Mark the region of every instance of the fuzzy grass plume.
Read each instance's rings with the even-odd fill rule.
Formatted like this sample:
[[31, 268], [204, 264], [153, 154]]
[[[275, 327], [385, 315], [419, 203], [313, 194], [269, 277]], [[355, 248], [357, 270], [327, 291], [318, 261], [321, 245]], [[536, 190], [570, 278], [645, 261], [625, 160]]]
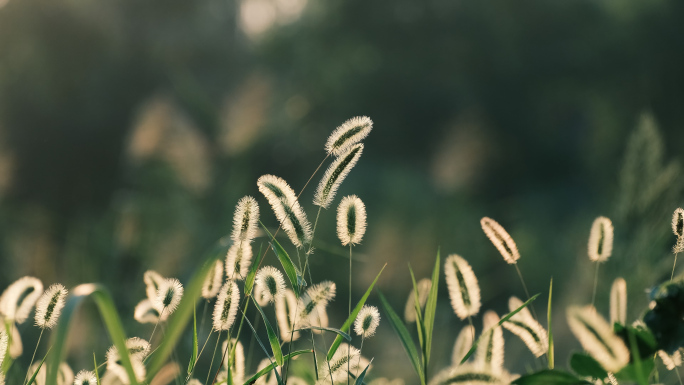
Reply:
[[486, 235], [497, 249], [508, 264], [516, 264], [520, 256], [516, 243], [508, 233], [499, 223], [492, 219], [484, 216], [481, 220], [481, 226]]
[[216, 260], [213, 265], [206, 277], [203, 284], [202, 289], [202, 297], [208, 300], [215, 297], [218, 293], [221, 287], [223, 279], [223, 275], [224, 271], [223, 264], [221, 260]]
[[477, 364], [467, 363], [462, 365], [452, 366], [442, 371], [435, 375], [428, 385], [498, 385], [509, 384], [515, 377], [504, 370], [496, 374], [492, 371]]
[[331, 281], [323, 281], [309, 288], [304, 295], [299, 299], [300, 303], [297, 306], [299, 310], [298, 319], [296, 323], [297, 327], [315, 324], [317, 310], [324, 310], [328, 303], [333, 300], [336, 294], [336, 284]]
[[57, 324], [61, 311], [65, 304], [65, 300], [68, 293], [67, 289], [62, 284], [53, 284], [46, 290], [36, 303], [35, 321], [37, 326], [43, 329], [51, 329]]
[[241, 280], [245, 279], [249, 271], [253, 254], [252, 247], [249, 242], [240, 242], [232, 244], [227, 253], [225, 266], [227, 278], [231, 280]]
[[328, 208], [334, 197], [339, 187], [353, 167], [356, 165], [363, 151], [363, 144], [356, 144], [351, 147], [332, 162], [326, 171], [319, 184], [314, 196], [314, 204], [323, 208]]
[[596, 312], [592, 306], [580, 307], [573, 306], [567, 309], [567, 319], [571, 330], [584, 349], [602, 365], [605, 370], [612, 372], [617, 372], [628, 364], [630, 356], [627, 346], [618, 336], [614, 334], [611, 326]]
[[627, 298], [627, 290], [626, 281], [620, 277], [615, 279], [612, 285], [610, 295], [610, 324], [619, 323], [625, 326], [626, 322]]
[[14, 282], [5, 290], [0, 298], [0, 312], [7, 322], [15, 321], [18, 324], [22, 324], [29, 316], [34, 305], [43, 292], [43, 285], [41, 281], [35, 277], [25, 276]]
[[611, 220], [606, 217], [599, 217], [594, 220], [590, 233], [588, 245], [588, 255], [591, 261], [598, 262], [604, 262], [611, 256], [613, 247], [613, 226]]
[[[509, 319], [503, 323], [503, 327], [519, 337], [536, 357], [540, 357], [548, 351], [548, 334], [541, 324], [535, 320], [528, 308], [524, 308]], [[523, 301], [514, 296], [509, 299], [509, 311], [513, 311], [523, 305]]]
[[338, 207], [337, 214], [337, 234], [343, 246], [360, 244], [366, 230], [366, 209], [364, 203], [355, 195], [343, 197]]
[[74, 385], [98, 385], [97, 379], [94, 372], [85, 370], [80, 370], [76, 376], [74, 381]]
[[233, 231], [231, 236], [234, 243], [245, 242], [251, 242], [256, 235], [259, 217], [259, 207], [257, 202], [252, 196], [245, 196], [238, 201], [233, 218]]
[[235, 320], [238, 309], [240, 296], [238, 287], [236, 281], [227, 281], [220, 290], [215, 305], [213, 315], [213, 324], [214, 330], [229, 330]]
[[349, 373], [356, 375], [366, 367], [368, 361], [361, 357], [360, 351], [356, 348], [346, 343], [342, 343], [329, 362], [323, 362], [319, 371], [319, 380], [316, 384], [320, 385], [325, 384], [330, 384], [332, 378], [332, 383], [346, 382], [349, 377]]
[[290, 342], [299, 339], [300, 335], [299, 331], [294, 331], [294, 322], [296, 315], [297, 299], [293, 291], [289, 289], [286, 289], [283, 296], [276, 299], [275, 304], [277, 323], [279, 327], [281, 339], [286, 342]]
[[461, 320], [478, 313], [481, 305], [480, 298], [480, 291], [477, 279], [471, 267], [466, 260], [455, 254], [451, 254], [445, 261], [444, 269], [452, 307], [455, 313]]
[[225, 360], [231, 360], [229, 361], [224, 362], [223, 368], [217, 379], [219, 383], [226, 380], [228, 376], [228, 369], [230, 366], [231, 376], [234, 384], [241, 384], [244, 382], [245, 368], [245, 359], [244, 348], [241, 342], [233, 338], [229, 348], [228, 344], [228, 340], [224, 341], [222, 345], [222, 351], [226, 352], [230, 347], [232, 352], [234, 345], [234, 355], [230, 356], [226, 355]]
[[144, 324], [149, 323], [156, 324], [159, 320], [160, 316], [160, 312], [153, 306], [152, 302], [148, 299], [144, 299], [135, 306], [134, 313], [134, 319], [140, 323]]
[[354, 323], [354, 330], [357, 335], [361, 336], [365, 339], [373, 336], [380, 322], [380, 315], [377, 307], [368, 305], [364, 305], [360, 311]]
[[493, 374], [499, 374], [504, 372], [503, 368], [504, 356], [504, 344], [503, 331], [501, 327], [497, 325], [500, 319], [496, 313], [490, 310], [485, 313], [483, 319], [483, 333], [475, 353], [475, 363]]
[[270, 175], [263, 175], [258, 179], [257, 184], [260, 192], [266, 197], [282, 227], [294, 245], [299, 248], [310, 245], [312, 238], [312, 233], [311, 226], [302, 207], [300, 205], [295, 193], [285, 180], [276, 176]]
[[176, 310], [182, 298], [184, 291], [183, 286], [178, 279], [172, 278], [167, 278], [159, 286], [156, 296], [153, 301], [153, 305], [162, 315], [162, 320], [164, 320]]
[[[417, 282], [418, 300], [421, 309], [423, 309], [426, 303], [432, 284], [430, 278], [423, 278]], [[411, 290], [407, 299], [405, 307], [404, 316], [406, 322], [411, 323], [416, 322], [415, 291]]]
[[159, 288], [165, 279], [162, 275], [153, 270], [147, 270], [143, 276], [143, 280], [146, 286], [146, 294], [149, 299], [153, 301], [157, 295]]
[[452, 365], [460, 365], [463, 359], [471, 348], [474, 341], [475, 332], [475, 328], [471, 325], [467, 325], [460, 331], [454, 344], [452, 351]]
[[255, 285], [265, 298], [261, 299], [270, 303], [275, 303], [278, 299], [284, 295], [286, 287], [284, 278], [281, 272], [273, 266], [265, 266], [258, 271], [255, 281]]
[[352, 146], [366, 138], [372, 129], [373, 122], [369, 117], [365, 116], [350, 118], [332, 132], [325, 145], [326, 152], [330, 155], [340, 156], [342, 154]]

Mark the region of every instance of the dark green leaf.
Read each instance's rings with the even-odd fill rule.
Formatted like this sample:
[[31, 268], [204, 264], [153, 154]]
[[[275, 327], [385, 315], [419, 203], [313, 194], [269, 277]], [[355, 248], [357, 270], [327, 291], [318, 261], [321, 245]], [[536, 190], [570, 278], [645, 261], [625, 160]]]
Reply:
[[[276, 365], [273, 363], [267, 366], [248, 379], [243, 385], [250, 385], [255, 383], [257, 379], [265, 375], [270, 371], [273, 370]], [[292, 358], [299, 355], [307, 353], [312, 353], [312, 350], [300, 350], [291, 353], [284, 356], [284, 361], [290, 360]]]
[[367, 371], [370, 367], [373, 360], [372, 358], [369, 363], [360, 375], [356, 378], [355, 385], [360, 385], [364, 384], [365, 374], [366, 376]]
[[440, 251], [438, 250], [432, 276], [431, 289], [425, 307], [424, 324], [426, 340], [426, 346], [424, 350], [424, 353], [427, 358], [426, 361], [426, 369], [430, 359], [434, 323], [437, 301], [439, 281], [440, 271]]
[[299, 298], [301, 286], [302, 287], [307, 285], [302, 275], [293, 264], [290, 257], [284, 249], [271, 234], [262, 223], [262, 226], [271, 239], [271, 246], [281, 263], [294, 291], [297, 298]]
[[97, 385], [101, 385], [100, 378], [98, 370], [98, 365], [96, 360], [96, 356], [94, 352], [93, 351], [94, 367], [94, 371], [97, 383]]
[[251, 297], [255, 305], [259, 311], [263, 319], [267, 329], [268, 336], [276, 363], [280, 366], [283, 364], [283, 355], [281, 350], [279, 341], [277, 335], [271, 325], [264, 313], [260, 305], [256, 301], [253, 297]]
[[[409, 264], [409, 271], [411, 276], [413, 288], [414, 296], [413, 294], [414, 301], [414, 305], [416, 317], [416, 322], [417, 332], [419, 340], [419, 344], [423, 355], [423, 361], [427, 358], [424, 351], [425, 343], [424, 344], [425, 336], [425, 329], [423, 319], [422, 310], [420, 306], [418, 288], [413, 271]], [[423, 366], [426, 366], [425, 362], [423, 362]]]
[[41, 361], [40, 363], [33, 374], [32, 375], [27, 384], [29, 385], [34, 384], [35, 379], [37, 376], [47, 357], [49, 353], [49, 349], [48, 351]]
[[188, 375], [192, 374], [195, 364], [197, 360], [198, 350], [197, 328], [196, 317], [196, 305], [193, 311], [193, 337], [192, 352], [187, 371]]
[[591, 384], [591, 383], [580, 379], [569, 373], [557, 370], [542, 370], [542, 371], [527, 375], [522, 376], [516, 380], [512, 382], [512, 384], [519, 385], [582, 385]]
[[[347, 333], [352, 325], [361, 309], [364, 305], [374, 286], [378, 280], [383, 271], [387, 264], [385, 264], [367, 290], [363, 296], [359, 301], [356, 306], [352, 311], [352, 312], [344, 323], [340, 330]], [[343, 337], [338, 335], [335, 339], [331, 345], [327, 354], [327, 359], [330, 360], [338, 348], [342, 341]]]
[[257, 259], [253, 262], [247, 275], [245, 279], [245, 285], [244, 287], [245, 297], [249, 297], [251, 294], [255, 279], [256, 274], [258, 269], [265, 254], [261, 252], [261, 245], [259, 251], [257, 255]]
[[298, 331], [304, 331], [312, 329], [316, 330], [327, 331], [335, 333], [341, 336], [345, 339], [349, 341], [351, 341], [352, 337], [348, 334], [338, 329], [331, 328], [327, 327], [322, 327], [310, 326], [308, 327], [295, 330]]
[[[615, 377], [620, 381], [631, 382], [639, 382], [639, 375], [634, 362], [619, 371], [618, 373], [615, 373]], [[641, 361], [641, 371], [648, 376], [652, 373], [655, 368], [655, 361], [652, 359], [649, 360]]]
[[381, 292], [378, 292], [383, 308], [387, 314], [388, 321], [397, 334], [414, 368], [420, 379], [422, 385], [425, 385], [426, 381], [424, 377], [422, 368], [419, 357], [409, 333], [402, 321], [393, 310]]
[[592, 357], [586, 354], [582, 353], [575, 353], [571, 358], [570, 365], [574, 372], [581, 376], [594, 378], [602, 380], [606, 378], [608, 374], [596, 360]]

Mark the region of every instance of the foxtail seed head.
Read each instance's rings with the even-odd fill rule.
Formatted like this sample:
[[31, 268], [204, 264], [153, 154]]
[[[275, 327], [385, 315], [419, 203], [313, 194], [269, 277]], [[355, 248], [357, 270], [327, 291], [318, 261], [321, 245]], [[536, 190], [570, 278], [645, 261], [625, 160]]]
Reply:
[[334, 282], [330, 281], [324, 281], [310, 287], [303, 296], [299, 298], [300, 303], [298, 305], [299, 313], [295, 324], [297, 328], [304, 326], [315, 324], [318, 322], [315, 318], [317, 315], [317, 310], [322, 309], [324, 310], [327, 305], [336, 296], [336, 286]]
[[684, 209], [678, 208], [673, 212], [672, 225], [672, 229], [674, 234], [678, 237], [684, 237]]
[[612, 255], [613, 241], [613, 226], [611, 220], [606, 217], [598, 217], [593, 222], [589, 238], [588, 247], [588, 255], [590, 259], [595, 262], [604, 262]]
[[355, 195], [343, 197], [337, 209], [337, 234], [343, 246], [350, 245], [355, 245], [360, 243], [366, 231], [366, 211], [364, 203]]
[[350, 171], [358, 161], [363, 151], [363, 144], [356, 144], [343, 153], [331, 163], [321, 180], [314, 195], [314, 204], [323, 208], [328, 208], [334, 197], [339, 187]]
[[251, 242], [255, 236], [257, 231], [259, 216], [259, 207], [257, 202], [252, 196], [245, 196], [239, 200], [234, 213], [232, 238], [234, 243], [245, 242]]
[[[359, 367], [366, 368], [364, 364], [359, 365], [360, 351], [354, 347], [349, 345], [346, 343], [342, 343], [329, 362], [324, 362], [319, 370], [319, 380], [316, 384], [330, 384], [330, 379], [332, 378], [334, 383], [345, 381], [349, 377], [348, 373], [353, 373], [351, 374], [357, 373]], [[349, 372], [347, 370], [349, 365]]]
[[221, 260], [216, 260], [213, 264], [209, 272], [206, 277], [202, 287], [202, 297], [206, 299], [210, 299], [216, 296], [221, 287], [223, 279], [224, 271], [223, 264]]
[[36, 302], [43, 292], [43, 283], [38, 279], [33, 277], [25, 276], [14, 282], [5, 290], [0, 298], [0, 312], [6, 321], [16, 321], [17, 324], [21, 324], [29, 317], [31, 310]]
[[346, 121], [332, 132], [327, 141], [325, 147], [325, 149], [328, 154], [338, 156], [346, 151], [350, 147], [366, 138], [372, 129], [373, 121], [368, 117], [363, 116], [352, 118]]
[[46, 290], [36, 303], [35, 321], [37, 326], [43, 329], [51, 329], [57, 324], [61, 311], [65, 304], [65, 300], [68, 293], [67, 289], [62, 284], [53, 284]]
[[486, 235], [501, 254], [506, 262], [509, 264], [515, 264], [520, 257], [520, 255], [516, 244], [512, 238], [507, 232], [499, 223], [492, 219], [484, 216], [481, 220], [481, 226]]
[[443, 370], [434, 376], [427, 385], [485, 385], [490, 384], [495, 385], [510, 384], [516, 377], [504, 370], [496, 374], [491, 370], [476, 363], [466, 363], [462, 365], [454, 365]]
[[376, 306], [364, 305], [358, 314], [354, 324], [354, 329], [357, 335], [361, 336], [365, 339], [373, 336], [379, 324], [380, 320], [380, 315]]
[[474, 341], [475, 329], [472, 325], [468, 325], [462, 328], [455, 342], [452, 353], [452, 365], [461, 365], [461, 362], [471, 348]]
[[144, 324], [147, 323], [157, 323], [159, 320], [160, 314], [158, 310], [152, 305], [152, 301], [148, 299], [144, 299], [136, 305], [134, 312], [134, 319], [139, 322]]
[[627, 290], [626, 281], [620, 277], [615, 279], [612, 285], [610, 295], [610, 314], [611, 324], [618, 323], [626, 325]]
[[504, 351], [503, 329], [498, 324], [500, 319], [496, 313], [492, 311], [488, 311], [484, 314], [483, 323], [483, 332], [475, 354], [475, 363], [495, 374], [503, 373]]
[[7, 352], [9, 339], [6, 331], [3, 327], [1, 331], [0, 329], [0, 366], [4, 361], [4, 359]]
[[625, 344], [618, 336], [613, 333], [613, 328], [598, 314], [592, 306], [580, 307], [573, 306], [567, 309], [567, 319], [571, 330], [582, 346], [602, 367], [608, 371], [616, 373], [628, 364], [630, 356], [629, 351]]
[[238, 309], [240, 296], [238, 287], [236, 281], [227, 281], [220, 290], [218, 296], [215, 306], [213, 316], [213, 322], [214, 330], [229, 330], [235, 320]]
[[[228, 369], [230, 363], [231, 373], [233, 384], [241, 384], [244, 382], [245, 368], [245, 360], [244, 349], [242, 343], [234, 338], [232, 338], [230, 347], [228, 344], [228, 340], [224, 341], [222, 345], [222, 351], [225, 352], [227, 348], [232, 350], [234, 348], [235, 354], [230, 357], [230, 362], [226, 362], [217, 380], [219, 383], [227, 379]], [[225, 356], [227, 361], [228, 359], [228, 355]]]
[[[417, 282], [418, 301], [422, 311], [426, 303], [429, 293], [431, 289], [431, 280], [428, 278], [423, 278]], [[411, 290], [408, 297], [405, 308], [405, 314], [404, 314], [406, 322], [412, 323], [416, 321], [415, 294], [414, 290]]]
[[178, 306], [182, 298], [184, 291], [183, 287], [179, 280], [174, 278], [167, 278], [160, 285], [153, 303], [154, 307], [161, 313], [163, 313], [162, 320], [166, 317], [174, 312]]
[[668, 371], [674, 370], [676, 368], [682, 366], [682, 359], [680, 350], [677, 350], [671, 355], [666, 352], [660, 349], [657, 353], [666, 367]]
[[280, 336], [283, 341], [288, 342], [296, 340], [300, 337], [300, 333], [297, 331], [293, 331], [294, 327], [294, 322], [296, 315], [297, 299], [293, 291], [289, 289], [286, 289], [283, 296], [275, 300], [275, 306], [277, 322], [280, 330]]
[[471, 267], [466, 260], [455, 254], [451, 254], [445, 261], [445, 275], [452, 306], [456, 315], [462, 320], [478, 313], [481, 305], [480, 298], [480, 291], [477, 279]]
[[304, 211], [300, 205], [294, 192], [290, 186], [281, 178], [271, 175], [263, 175], [258, 179], [257, 184], [260, 192], [266, 197], [282, 227], [294, 245], [299, 248], [311, 244], [312, 234], [311, 226]]
[[225, 266], [227, 279], [232, 280], [244, 280], [248, 274], [253, 254], [252, 247], [249, 242], [240, 242], [238, 243], [234, 243], [229, 249], [226, 258], [226, 264]]
[[146, 295], [152, 302], [157, 295], [158, 289], [165, 279], [162, 275], [153, 270], [149, 270], [144, 273], [143, 279], [146, 286]]
[[258, 288], [257, 291], [262, 291], [266, 298], [263, 298], [272, 304], [284, 295], [286, 287], [283, 275], [279, 270], [272, 266], [265, 266], [259, 270], [256, 276], [255, 284]]
[[97, 379], [94, 373], [95, 372], [84, 370], [80, 370], [76, 376], [75, 380], [74, 385], [97, 385]]
[[[542, 326], [531, 314], [528, 308], [525, 307], [505, 322], [503, 323], [503, 327], [519, 337], [536, 357], [539, 357], [548, 351], [548, 335], [546, 331]], [[523, 301], [514, 296], [509, 299], [509, 311], [514, 311], [518, 308], [523, 305]]]

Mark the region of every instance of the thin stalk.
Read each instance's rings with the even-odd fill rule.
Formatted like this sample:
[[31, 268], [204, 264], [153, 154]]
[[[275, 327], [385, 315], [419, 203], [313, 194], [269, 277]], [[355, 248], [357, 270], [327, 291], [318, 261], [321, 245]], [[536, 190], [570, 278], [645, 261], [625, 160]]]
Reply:
[[[516, 262], [514, 265], [517, 273], [521, 282], [526, 296], [528, 301], [531, 297], [528, 290], [525, 282], [521, 272]], [[535, 320], [538, 320], [538, 318], [533, 304], [530, 304], [529, 308], [530, 307], [532, 311]]]
[[[360, 362], [362, 355], [362, 351], [365, 338], [365, 335], [362, 335], [362, 339], [359, 351], [359, 357], [357, 363], [357, 367], [361, 368], [360, 367]], [[348, 375], [349, 373], [349, 368], [348, 370]]]
[[203, 328], [203, 327], [205, 320], [208, 307], [210, 301], [207, 299], [204, 304], [201, 321], [200, 323], [200, 327], [198, 330], [198, 334], [200, 334]]
[[149, 342], [151, 345], [153, 342], [153, 337], [158, 326], [162, 319], [165, 308], [164, 308], [160, 314], [158, 319], [157, 322], [156, 322], [150, 337]]
[[[349, 291], [348, 314], [348, 318], [351, 314], [352, 292], [352, 245], [350, 241], [349, 248]], [[348, 349], [348, 374], [350, 371], [350, 349]], [[349, 374], [347, 377], [347, 384], [349, 385]], [[360, 356], [359, 359], [360, 361]]]
[[678, 253], [675, 253], [675, 255], [673, 267], [670, 281], [674, 280], [673, 279], [674, 274], [677, 260], [677, 257]]
[[[252, 333], [248, 349], [246, 361], [246, 367], [250, 367], [253, 356], [253, 349], [255, 342], [255, 335], [256, 334]], [[255, 331], [258, 331], [259, 323], [257, 322], [258, 320], [259, 313], [256, 313], [254, 318], [254, 322], [253, 322], [255, 329]]]
[[468, 316], [468, 321], [471, 327], [471, 328], [473, 339], [472, 338], [473, 344], [475, 341], [475, 329], [473, 325], [472, 318], [472, 316]]
[[[172, 351], [172, 360], [176, 362], [176, 363], [180, 363], [180, 359], [178, 357], [177, 352], [175, 346], [174, 347]], [[163, 325], [161, 326], [162, 332], [162, 334], [164, 338], [166, 337], [165, 333], [165, 329]], [[177, 375], [174, 379], [174, 382], [178, 385], [179, 385], [179, 380]]]
[[596, 266], [594, 283], [593, 287], [592, 302], [591, 301], [592, 308], [595, 304], [595, 301], [597, 289], [598, 279], [599, 268], [600, 264], [597, 262], [596, 261]]
[[33, 355], [28, 368], [29, 368], [27, 371], [24, 382], [25, 384], [28, 380], [28, 377], [30, 369], [34, 361], [36, 353], [40, 343], [44, 330], [42, 327], [41, 330], [38, 341], [34, 350]]
[[210, 363], [210, 367], [208, 371], [207, 377], [205, 381], [205, 384], [209, 384], [209, 382], [208, 382], [210, 377], [214, 359], [220, 340], [222, 332], [222, 330], [219, 330], [218, 337], [215, 346], [214, 352], [211, 359]]
[[676, 374], [679, 381], [680, 385], [684, 385], [684, 384], [677, 368], [674, 369], [676, 370], [674, 370]]

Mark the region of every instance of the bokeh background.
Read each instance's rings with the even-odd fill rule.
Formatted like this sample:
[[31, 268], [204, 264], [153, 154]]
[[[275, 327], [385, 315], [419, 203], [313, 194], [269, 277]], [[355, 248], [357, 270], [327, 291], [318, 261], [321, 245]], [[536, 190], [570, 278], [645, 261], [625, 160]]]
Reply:
[[[585, 255], [591, 221], [600, 214], [612, 217], [616, 231], [615, 254], [602, 268], [596, 306], [607, 314], [609, 285], [616, 276], [628, 278], [629, 319], [637, 319], [647, 304], [647, 288], [669, 277], [672, 261], [671, 211], [684, 203], [681, 157], [684, 140], [684, 3], [678, 0], [520, 1], [395, 0], [370, 2], [359, 0], [146, 0], [0, 0], [0, 283], [4, 286], [27, 273], [66, 286], [98, 280], [112, 289], [131, 335], [146, 335], [150, 331], [132, 320], [133, 306], [144, 297], [143, 272], [149, 268], [188, 281], [205, 251], [230, 230], [234, 205], [245, 194], [259, 198], [265, 224], [276, 227], [276, 220], [256, 188], [256, 179], [267, 172], [281, 176], [299, 191], [324, 157], [323, 144], [332, 129], [356, 114], [370, 116], [375, 123], [361, 160], [344, 183], [338, 196], [358, 194], [367, 204], [369, 229], [362, 245], [356, 248], [353, 290], [356, 302], [385, 262], [388, 266], [378, 286], [401, 312], [410, 289], [409, 262], [419, 278], [429, 276], [438, 247], [444, 255], [456, 252], [470, 261], [481, 283], [484, 307], [505, 314], [509, 295], [524, 296], [515, 271], [506, 265], [480, 229], [479, 218], [492, 216], [511, 232], [521, 251], [520, 267], [532, 292], [546, 292], [553, 276], [557, 361], [561, 367], [578, 344], [567, 332], [563, 307], [590, 302], [594, 269]], [[320, 243], [312, 262], [313, 276], [338, 282], [338, 298], [330, 309], [331, 326], [339, 326], [347, 315], [347, 261], [334, 233], [333, 209], [322, 212], [316, 236]], [[375, 356], [373, 376], [404, 377], [409, 384], [417, 381], [395, 335], [385, 322], [376, 338], [364, 344], [364, 356]], [[463, 324], [452, 312], [442, 278], [433, 363], [435, 370], [449, 363], [452, 343]], [[506, 366], [515, 373], [540, 365], [517, 339], [507, 334]], [[70, 361], [88, 363], [93, 349], [103, 355], [107, 336], [72, 341]], [[312, 185], [300, 198], [311, 218], [315, 215]], [[102, 336], [101, 325], [83, 321], [82, 329]], [[25, 327], [28, 342], [35, 331]], [[536, 306], [543, 312], [546, 296]], [[178, 347], [184, 357], [189, 344]]]

